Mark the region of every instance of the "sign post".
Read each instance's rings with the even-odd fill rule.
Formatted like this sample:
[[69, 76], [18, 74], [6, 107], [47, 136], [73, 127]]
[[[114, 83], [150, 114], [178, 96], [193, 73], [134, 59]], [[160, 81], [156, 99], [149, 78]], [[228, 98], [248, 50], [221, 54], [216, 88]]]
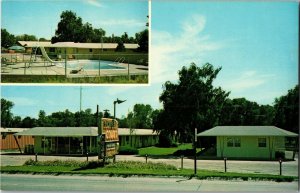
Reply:
[[114, 158], [114, 157], [118, 152], [118, 144], [119, 140], [118, 133], [118, 123], [116, 120], [108, 118], [102, 118], [100, 122], [100, 128], [98, 131], [99, 141], [98, 139], [99, 147], [99, 159], [103, 159], [104, 164], [106, 159], [107, 158]]

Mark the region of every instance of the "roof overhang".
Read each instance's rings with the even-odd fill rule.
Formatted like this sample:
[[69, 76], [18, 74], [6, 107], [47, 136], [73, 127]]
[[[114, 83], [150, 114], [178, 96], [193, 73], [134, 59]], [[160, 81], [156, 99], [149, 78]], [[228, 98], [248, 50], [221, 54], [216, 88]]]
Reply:
[[272, 136], [291, 137], [296, 137], [299, 135], [298, 134], [288, 131], [279, 128], [274, 126], [218, 126], [213, 128], [197, 134], [197, 136], [201, 137], [208, 136]]
[[[53, 44], [50, 42], [29, 41], [28, 41], [18, 41], [19, 44], [25, 47], [37, 47], [54, 48], [68, 48], [95, 49], [116, 49], [116, 48], [118, 44], [116, 43], [84, 43], [66, 42], [58, 42]], [[138, 44], [126, 43], [124, 43], [124, 47], [127, 49], [136, 49], [140, 46]]]
[[37, 127], [21, 132], [17, 133], [14, 135], [21, 136], [34, 136], [61, 137], [73, 137], [92, 136], [98, 136], [98, 134], [97, 127]]

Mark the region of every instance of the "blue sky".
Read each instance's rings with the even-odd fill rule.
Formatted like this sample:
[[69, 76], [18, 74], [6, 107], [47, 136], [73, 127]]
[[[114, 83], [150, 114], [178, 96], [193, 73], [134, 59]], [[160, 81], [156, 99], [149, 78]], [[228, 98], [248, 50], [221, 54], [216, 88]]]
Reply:
[[[184, 66], [188, 66], [192, 61], [200, 66], [208, 62], [217, 67], [221, 65], [222, 69], [214, 83], [215, 86], [220, 86], [225, 90], [231, 92], [230, 98], [244, 97], [249, 100], [262, 104], [273, 104], [275, 98], [284, 95], [298, 83], [298, 5], [297, 1], [259, 2], [245, 2], [229, 1], [223, 2], [215, 1], [211, 2], [205, 1], [152, 1], [151, 40], [151, 59], [150, 63], [151, 77], [151, 84], [146, 86], [83, 86], [83, 109], [88, 108], [96, 109], [96, 104], [99, 104], [101, 109], [108, 109], [113, 110], [112, 102], [117, 98], [129, 100], [117, 106], [117, 117], [127, 114], [128, 110], [132, 110], [134, 104], [139, 103], [149, 104], [156, 108], [161, 108], [158, 98], [162, 91], [162, 84], [168, 80], [176, 82], [178, 78], [177, 72]], [[37, 116], [39, 110], [43, 108], [48, 114], [54, 111], [69, 109], [73, 112], [79, 110], [79, 86], [2, 86], [2, 97], [12, 100], [15, 104], [13, 114], [24, 116]], [[88, 21], [82, 16], [84, 21]]]
[[131, 36], [133, 36], [138, 32], [144, 30], [146, 26], [148, 11], [148, 4], [146, 0], [125, 1], [115, 0], [110, 1], [106, 0], [66, 0], [62, 1], [52, 0], [2, 0], [2, 28], [6, 28], [12, 34], [18, 35], [26, 33], [27, 34], [35, 35], [39, 38], [43, 37], [49, 39], [54, 36], [62, 11], [71, 10], [77, 14], [77, 16], [82, 17], [83, 23], [90, 22], [94, 28], [103, 28], [109, 36], [114, 33], [114, 35], [120, 35], [126, 32]]

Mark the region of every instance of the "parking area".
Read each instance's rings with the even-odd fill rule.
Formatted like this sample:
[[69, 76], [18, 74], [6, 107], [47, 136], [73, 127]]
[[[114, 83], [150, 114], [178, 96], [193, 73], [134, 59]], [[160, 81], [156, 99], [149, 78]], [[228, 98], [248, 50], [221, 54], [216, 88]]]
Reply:
[[[244, 161], [232, 160], [228, 159], [227, 162], [227, 172], [251, 173], [272, 174], [279, 175], [279, 162], [275, 161]], [[35, 155], [24, 155], [17, 153], [1, 152], [1, 166], [9, 166], [7, 165], [15, 166], [24, 164], [26, 160], [31, 159], [35, 160]], [[197, 160], [197, 169], [213, 170], [217, 171], [224, 172], [224, 160]], [[282, 175], [289, 176], [298, 176], [298, 153], [294, 161], [287, 161], [282, 163]], [[85, 157], [61, 156], [50, 156], [38, 155], [38, 161], [55, 160], [55, 159], [62, 160], [72, 160], [85, 161], [88, 159]], [[173, 165], [177, 167], [177, 168], [181, 168], [181, 158], [156, 159], [148, 157], [147, 161], [154, 162], [161, 162]], [[116, 160], [119, 161], [141, 161], [145, 162], [147, 158], [133, 155], [117, 155]], [[183, 167], [192, 169], [194, 166], [194, 159], [183, 158]], [[95, 161], [99, 158], [96, 156], [89, 157], [89, 161], [95, 160]]]

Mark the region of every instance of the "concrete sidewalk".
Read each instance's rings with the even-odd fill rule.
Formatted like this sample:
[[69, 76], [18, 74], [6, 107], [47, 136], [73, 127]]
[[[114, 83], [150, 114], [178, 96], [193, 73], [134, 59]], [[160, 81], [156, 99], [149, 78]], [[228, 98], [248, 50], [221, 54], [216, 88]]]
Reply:
[[[279, 175], [279, 163], [276, 161], [245, 161], [231, 160], [227, 160], [227, 172], [251, 173], [255, 173], [272, 174]], [[6, 152], [1, 152], [1, 166], [6, 166], [8, 165], [15, 166], [24, 164], [26, 160], [31, 159], [35, 160], [35, 156], [33, 155], [10, 154]], [[213, 170], [217, 171], [224, 172], [224, 160], [197, 160], [197, 169]], [[282, 174], [286, 176], [298, 176], [298, 157], [296, 157], [295, 161], [282, 162]], [[86, 157], [59, 156], [50, 156], [38, 155], [38, 161], [55, 160], [55, 159], [62, 160], [71, 160], [86, 161]], [[148, 162], [161, 162], [176, 166], [177, 168], [181, 168], [181, 158], [159, 159], [148, 158]], [[117, 155], [116, 160], [119, 161], [140, 161], [144, 162], [147, 160], [143, 157], [132, 155]], [[183, 167], [185, 168], [194, 169], [194, 159], [183, 158]], [[96, 155], [91, 157], [89, 157], [89, 161], [96, 160], [98, 159]]]

